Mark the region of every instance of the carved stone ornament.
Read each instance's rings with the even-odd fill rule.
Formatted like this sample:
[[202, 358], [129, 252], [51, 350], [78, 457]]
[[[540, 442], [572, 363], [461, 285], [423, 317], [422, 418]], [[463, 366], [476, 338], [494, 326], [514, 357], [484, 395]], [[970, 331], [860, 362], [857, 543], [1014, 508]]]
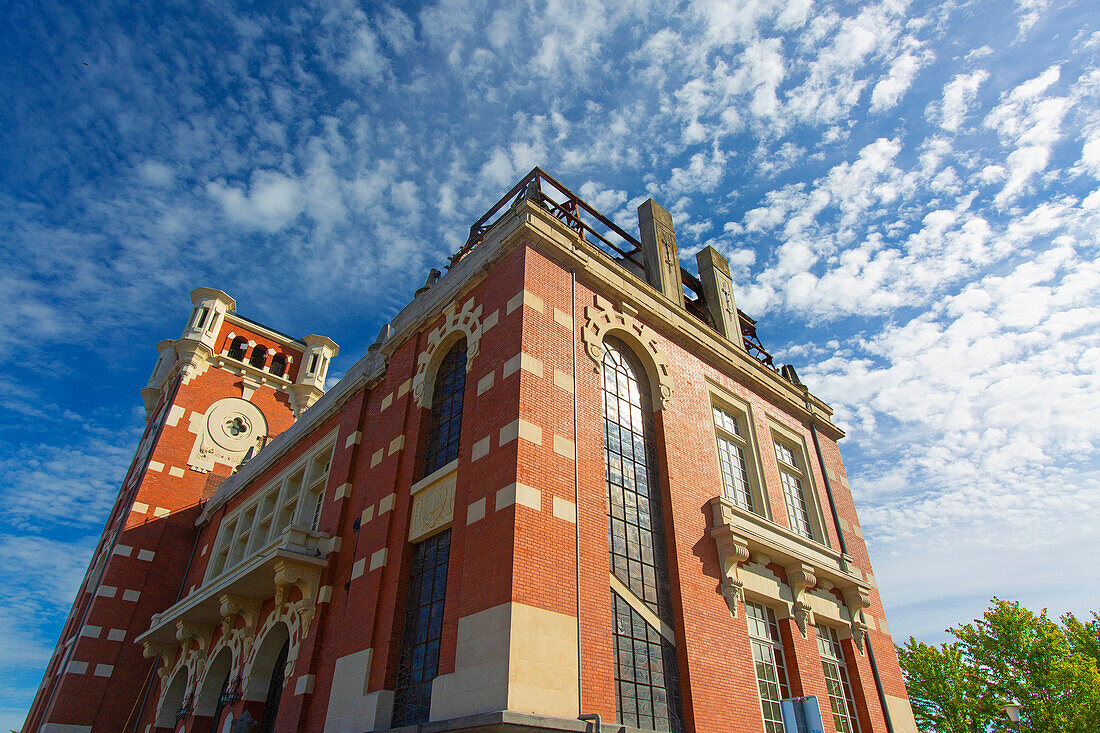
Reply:
[[726, 577], [722, 582], [721, 587], [721, 594], [725, 599], [732, 616], [736, 618], [738, 614], [738, 601], [743, 599], [743, 583], [740, 579]]
[[807, 633], [807, 627], [812, 621], [812, 613], [811, 606], [803, 600], [804, 591], [815, 586], [817, 582], [813, 567], [805, 563], [795, 563], [786, 567], [787, 582], [792, 594], [794, 601], [792, 605], [792, 614], [804, 638]]
[[444, 312], [445, 322], [429, 334], [427, 348], [419, 355], [417, 371], [413, 379], [413, 395], [419, 407], [431, 406], [425, 403], [425, 385], [428, 374], [428, 368], [432, 363], [439, 346], [455, 332], [461, 332], [466, 338], [466, 367], [467, 371], [479, 350], [482, 331], [481, 320], [483, 306], [475, 304], [474, 299], [470, 298], [463, 305], [461, 310], [457, 310], [456, 302], [452, 302]]
[[222, 624], [222, 632], [224, 636], [232, 632], [236, 624], [237, 617], [241, 617], [244, 622], [243, 632], [245, 636], [254, 637], [256, 632], [259, 619], [260, 603], [254, 599], [228, 593], [224, 593], [219, 597], [220, 605], [219, 612], [223, 619]]
[[864, 650], [863, 643], [868, 631], [868, 626], [863, 619], [863, 611], [871, 605], [869, 590], [858, 587], [852, 587], [844, 590], [843, 597], [851, 619], [851, 628], [853, 641], [862, 654]]
[[300, 610], [314, 606], [318, 590], [321, 573], [321, 569], [312, 565], [296, 562], [282, 557], [275, 563], [274, 568], [275, 599], [277, 612], [282, 613], [288, 601], [290, 588], [298, 587], [302, 597], [298, 604]]
[[587, 354], [595, 363], [596, 372], [602, 365], [604, 351], [603, 342], [606, 335], [625, 334], [628, 340], [642, 347], [654, 366], [657, 379], [655, 387], [659, 393], [655, 402], [656, 409], [663, 409], [670, 404], [674, 390], [667, 357], [659, 348], [657, 335], [651, 328], [635, 318], [636, 313], [629, 307], [618, 308], [599, 295], [594, 295], [594, 305], [586, 306], [584, 311], [586, 322], [581, 334]]
[[268, 433], [267, 421], [260, 409], [245, 399], [233, 397], [221, 399], [209, 407], [202, 419], [187, 464], [193, 469], [205, 472], [213, 470], [216, 462], [232, 467], [238, 466], [248, 453], [262, 447], [266, 441]]
[[723, 576], [720, 588], [720, 592], [725, 599], [732, 615], [737, 618], [738, 601], [743, 599], [743, 582], [739, 577], [739, 566], [748, 560], [750, 555], [749, 548], [746, 540], [735, 532], [731, 525], [722, 525], [711, 530], [710, 534], [716, 543]]
[[175, 657], [178, 650], [178, 645], [162, 642], [145, 642], [143, 645], [143, 657], [151, 659], [155, 657], [159, 657], [160, 663], [158, 670], [158, 675], [162, 678], [166, 678], [172, 667], [172, 662]]
[[457, 479], [457, 470], [418, 492], [414, 497], [409, 527], [409, 542], [415, 542], [452, 522], [454, 511], [454, 501]]
[[183, 645], [184, 653], [197, 652], [199, 657], [204, 657], [210, 646], [213, 630], [213, 626], [182, 620], [178, 620], [176, 624], [176, 639]]
[[803, 637], [806, 638], [808, 625], [812, 623], [812, 610], [808, 603], [801, 601], [796, 601], [792, 606], [792, 615]]

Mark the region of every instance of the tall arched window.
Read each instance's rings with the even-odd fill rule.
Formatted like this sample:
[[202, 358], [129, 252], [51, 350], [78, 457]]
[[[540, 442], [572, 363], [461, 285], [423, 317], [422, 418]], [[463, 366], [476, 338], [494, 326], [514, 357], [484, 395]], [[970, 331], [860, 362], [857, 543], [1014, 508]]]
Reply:
[[[617, 706], [620, 724], [658, 731], [682, 731], [681, 710], [667, 554], [654, 434], [650, 386], [643, 365], [623, 342], [613, 337], [606, 337], [602, 362], [610, 566], [621, 587], [613, 589], [615, 624], [614, 633], [616, 662]], [[646, 619], [654, 614], [661, 622], [657, 628]]]
[[[401, 651], [395, 688], [391, 728], [427, 722], [430, 711], [432, 682], [437, 677], [448, 569], [451, 531], [446, 529], [411, 546], [412, 561], [406, 591]], [[432, 398], [425, 447], [423, 475], [428, 475], [455, 460], [458, 455], [466, 371], [466, 341], [462, 338], [445, 353], [437, 368], [431, 394]]]
[[427, 437], [423, 475], [427, 475], [456, 459], [458, 455], [466, 371], [466, 341], [462, 338], [452, 346], [442, 359], [437, 370], [433, 390]]

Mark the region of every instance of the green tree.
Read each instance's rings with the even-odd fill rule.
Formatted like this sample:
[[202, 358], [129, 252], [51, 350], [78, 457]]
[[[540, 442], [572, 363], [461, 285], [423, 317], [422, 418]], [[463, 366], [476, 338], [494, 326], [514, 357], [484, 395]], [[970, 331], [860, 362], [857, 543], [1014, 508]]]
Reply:
[[904, 646], [898, 647], [899, 660], [904, 671], [915, 716], [922, 730], [940, 733], [984, 733], [997, 713], [997, 700], [987, 693], [984, 678], [977, 666], [965, 659], [957, 643], [934, 646], [918, 642], [911, 637]]
[[991, 608], [973, 622], [948, 630], [958, 641], [937, 647], [919, 643], [912, 638], [898, 650], [918, 724], [923, 731], [942, 733], [963, 733], [1013, 730], [1002, 708], [1003, 701], [1014, 698], [1022, 704], [1021, 730], [1036, 733], [1089, 733], [1100, 729], [1100, 618], [1094, 613], [1092, 619], [1084, 623], [1071, 614], [1061, 617], [1061, 624], [1048, 618], [1045, 609], [1037, 615], [1016, 603], [993, 598]]

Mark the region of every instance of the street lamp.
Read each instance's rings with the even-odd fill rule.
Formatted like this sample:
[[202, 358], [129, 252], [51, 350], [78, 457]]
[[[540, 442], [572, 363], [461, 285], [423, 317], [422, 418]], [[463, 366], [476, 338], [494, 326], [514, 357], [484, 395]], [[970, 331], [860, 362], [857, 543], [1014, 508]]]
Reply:
[[1016, 700], [1006, 702], [1003, 706], [1006, 714], [1017, 730], [1020, 730], [1020, 722], [1022, 705]]

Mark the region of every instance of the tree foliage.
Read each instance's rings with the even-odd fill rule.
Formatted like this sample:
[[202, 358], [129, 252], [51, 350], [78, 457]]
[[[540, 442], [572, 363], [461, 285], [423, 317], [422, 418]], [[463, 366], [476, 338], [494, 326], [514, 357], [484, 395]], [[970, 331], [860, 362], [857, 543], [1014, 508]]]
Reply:
[[958, 640], [938, 646], [923, 644], [911, 638], [897, 650], [919, 728], [928, 733], [979, 733], [1015, 730], [1004, 713], [1003, 702], [1015, 698], [1022, 706], [1020, 730], [1036, 733], [1086, 733], [1100, 730], [1100, 617], [1094, 612], [1091, 619], [1083, 622], [1070, 613], [1060, 618], [1061, 624], [1048, 618], [1045, 609], [1037, 615], [1016, 603], [993, 598], [991, 608], [971, 623], [947, 630]]

